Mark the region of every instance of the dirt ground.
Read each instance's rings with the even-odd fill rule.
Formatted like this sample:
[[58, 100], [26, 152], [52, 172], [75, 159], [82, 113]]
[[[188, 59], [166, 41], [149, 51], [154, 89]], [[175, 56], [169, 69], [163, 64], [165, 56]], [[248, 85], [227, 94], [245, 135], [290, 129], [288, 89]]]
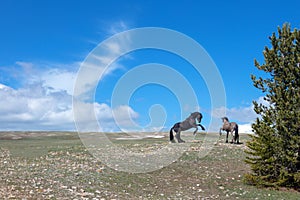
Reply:
[[[241, 134], [241, 145], [225, 144], [223, 135], [214, 144], [212, 149], [205, 158], [198, 155], [204, 150], [202, 146], [204, 138], [217, 133], [199, 134], [194, 138], [191, 133], [184, 133], [184, 138], [190, 145], [187, 151], [178, 159], [171, 164], [153, 172], [143, 173], [131, 173], [118, 171], [108, 167], [105, 163], [94, 158], [80, 140], [77, 133], [67, 132], [0, 132], [0, 199], [110, 199], [300, 199], [300, 193], [294, 191], [269, 189], [261, 189], [244, 184], [243, 177], [250, 169], [244, 162], [246, 142], [249, 138], [246, 134]], [[107, 134], [114, 144], [126, 149], [137, 152], [146, 152], [161, 148], [169, 144], [168, 137], [149, 137], [142, 139], [116, 139], [124, 136], [117, 134]]]

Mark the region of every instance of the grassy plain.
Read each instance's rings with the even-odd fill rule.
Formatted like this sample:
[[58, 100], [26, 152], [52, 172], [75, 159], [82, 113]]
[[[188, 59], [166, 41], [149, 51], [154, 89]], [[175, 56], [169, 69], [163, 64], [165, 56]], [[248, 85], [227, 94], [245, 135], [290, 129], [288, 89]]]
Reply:
[[[130, 173], [117, 171], [108, 167], [103, 163], [92, 156], [82, 143], [77, 133], [69, 132], [0, 132], [0, 199], [121, 199], [277, 199], [300, 199], [300, 193], [295, 191], [256, 188], [243, 183], [243, 175], [251, 169], [243, 161], [245, 157], [245, 142], [250, 138], [245, 134], [241, 134], [240, 140], [244, 144], [237, 145], [224, 143], [224, 135], [214, 142], [212, 150], [204, 157], [199, 156], [199, 152], [204, 151], [201, 147], [204, 138], [212, 136], [217, 133], [199, 134], [195, 137], [189, 132], [183, 133], [184, 139], [191, 144], [188, 150], [178, 160], [163, 168], [149, 173]], [[117, 134], [106, 134], [114, 144], [128, 150], [139, 152], [153, 151], [169, 144], [168, 138], [150, 138], [132, 140], [126, 139], [127, 135]]]

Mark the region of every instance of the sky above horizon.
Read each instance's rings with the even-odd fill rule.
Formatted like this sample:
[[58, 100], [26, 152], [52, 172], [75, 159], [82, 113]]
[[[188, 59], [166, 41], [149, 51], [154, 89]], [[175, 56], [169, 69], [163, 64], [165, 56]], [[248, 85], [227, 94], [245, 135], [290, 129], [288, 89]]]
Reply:
[[[268, 37], [286, 22], [291, 24], [291, 28], [300, 28], [299, 1], [294, 0], [282, 1], [243, 1], [239, 0], [225, 1], [64, 1], [49, 1], [17, 1], [13, 0], [0, 2], [0, 28], [0, 130], [75, 130], [73, 96], [78, 74], [90, 54], [105, 64], [121, 50], [132, 47], [129, 41], [135, 41], [134, 35], [106, 45], [107, 51], [106, 56], [96, 54], [95, 50], [104, 41], [124, 31], [145, 27], [158, 27], [176, 31], [200, 44], [213, 61], [219, 72], [223, 82], [226, 94], [226, 105], [221, 107], [212, 107], [212, 101], [207, 79], [211, 80], [217, 77], [202, 77], [187, 60], [171, 52], [147, 48], [130, 52], [116, 59], [97, 81], [94, 93], [90, 94], [94, 99], [80, 102], [78, 111], [77, 122], [84, 124], [87, 131], [96, 129], [89, 123], [93, 114], [99, 122], [101, 131], [134, 131], [133, 123], [143, 131], [167, 131], [175, 122], [184, 120], [191, 112], [199, 111], [204, 115], [202, 125], [208, 128], [212, 118], [220, 118], [225, 111], [228, 119], [240, 123], [240, 132], [251, 132], [251, 124], [257, 117], [252, 108], [252, 100], [263, 102], [263, 94], [254, 87], [250, 78], [250, 74], [265, 75], [254, 68], [254, 58], [263, 63], [263, 48], [270, 45]], [[188, 82], [196, 96], [199, 105], [182, 105], [179, 97], [188, 95], [184, 87], [184, 81]], [[134, 91], [127, 91], [130, 95], [125, 105], [120, 99], [128, 94], [124, 93], [134, 81], [143, 80]], [[220, 123], [212, 125], [210, 131], [217, 131], [222, 124], [220, 119]], [[159, 81], [168, 81], [169, 86], [159, 84]], [[151, 76], [152, 72], [145, 69], [160, 69]], [[185, 45], [178, 41], [174, 41], [174, 46]]]

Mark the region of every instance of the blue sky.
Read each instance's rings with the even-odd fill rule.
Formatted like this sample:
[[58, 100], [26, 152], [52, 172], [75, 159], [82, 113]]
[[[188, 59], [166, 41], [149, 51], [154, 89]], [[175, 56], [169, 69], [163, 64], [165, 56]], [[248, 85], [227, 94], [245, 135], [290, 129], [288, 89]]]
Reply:
[[[230, 120], [239, 122], [243, 132], [248, 132], [251, 123], [256, 117], [252, 109], [252, 100], [262, 101], [263, 94], [253, 87], [250, 74], [263, 75], [255, 69], [253, 62], [255, 58], [263, 62], [262, 52], [265, 46], [269, 46], [268, 37], [287, 21], [294, 28], [300, 28], [299, 1], [294, 0], [282, 1], [179, 1], [54, 1], [12, 1], [0, 2], [0, 98], [0, 130], [75, 130], [72, 102], [73, 90], [77, 74], [82, 62], [99, 43], [119, 32], [142, 27], [159, 27], [171, 29], [186, 35], [199, 43], [207, 52], [215, 63], [222, 77], [226, 91], [226, 108], [211, 108], [211, 102], [206, 83], [187, 61], [168, 52], [149, 49], [132, 52], [116, 61], [112, 70], [102, 77], [96, 89], [94, 102], [82, 102], [82, 113], [84, 108], [93, 107], [104, 131], [119, 131], [120, 127], [116, 124], [113, 112], [120, 114], [120, 124], [130, 129], [131, 119], [146, 131], [158, 130], [162, 126], [167, 129], [186, 115], [200, 108], [204, 116], [203, 123], [207, 127], [212, 116], [218, 118], [218, 111], [225, 110]], [[127, 105], [112, 105], [111, 100], [115, 85], [128, 72], [138, 66], [147, 63], [159, 63], [167, 66], [175, 70], [189, 80], [197, 96], [199, 103], [198, 108], [192, 106], [183, 108], [184, 113], [180, 113], [180, 103], [173, 92], [168, 88], [153, 84], [144, 85], [132, 93]], [[88, 127], [89, 113], [83, 113], [81, 121]], [[149, 113], [157, 105], [161, 105], [152, 116], [152, 125]], [[165, 119], [165, 123], [160, 125], [160, 115]], [[175, 85], [181, 85], [174, 80]], [[215, 130], [219, 129], [215, 124]], [[125, 113], [130, 113], [130, 117]]]

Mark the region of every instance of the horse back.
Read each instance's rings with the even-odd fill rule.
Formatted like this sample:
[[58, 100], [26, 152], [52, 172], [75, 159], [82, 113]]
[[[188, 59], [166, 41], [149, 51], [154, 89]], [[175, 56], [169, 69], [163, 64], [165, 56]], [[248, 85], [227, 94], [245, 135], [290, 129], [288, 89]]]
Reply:
[[180, 127], [181, 122], [178, 122], [174, 124], [172, 128], [175, 132], [178, 132], [178, 130]]
[[234, 128], [239, 126], [238, 125], [236, 122], [235, 122], [230, 122], [230, 126]]
[[180, 126], [181, 130], [184, 131], [189, 129], [193, 126], [191, 126], [189, 121], [187, 120], [186, 120], [182, 122], [181, 121]]

